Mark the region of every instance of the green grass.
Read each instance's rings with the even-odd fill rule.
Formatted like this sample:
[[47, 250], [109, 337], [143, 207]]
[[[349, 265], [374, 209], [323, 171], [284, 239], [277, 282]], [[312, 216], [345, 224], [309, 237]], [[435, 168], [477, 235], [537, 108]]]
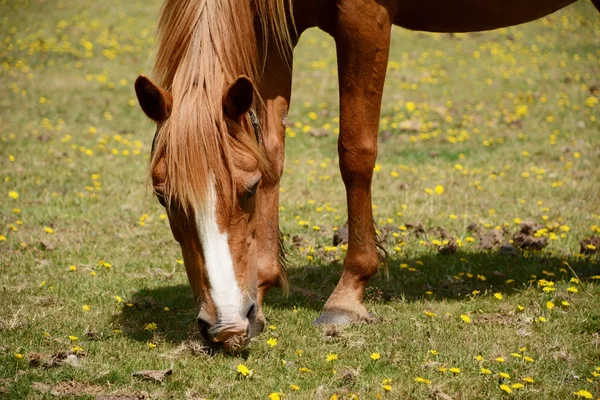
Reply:
[[[382, 111], [380, 148], [373, 186], [374, 215], [389, 257], [389, 279], [382, 273], [371, 280], [365, 300], [377, 323], [327, 331], [311, 326], [340, 275], [344, 249], [330, 247], [334, 228], [345, 223], [345, 196], [337, 165], [337, 77], [333, 40], [315, 29], [305, 33], [295, 53], [293, 104], [290, 112], [280, 216], [289, 254], [292, 290], [287, 298], [275, 289], [266, 300], [265, 311], [269, 326], [241, 356], [211, 355], [199, 350], [193, 303], [179, 252], [160, 207], [146, 187], [146, 166], [154, 129], [137, 107], [132, 83], [137, 74], [150, 72], [153, 59], [152, 34], [160, 4], [156, 1], [0, 1], [0, 236], [0, 274], [0, 398], [94, 398], [145, 395], [155, 398], [265, 399], [275, 391], [300, 399], [352, 398], [435, 398], [474, 399], [478, 398], [567, 399], [584, 389], [599, 397], [600, 300], [598, 255], [580, 255], [580, 241], [600, 232], [600, 162], [598, 89], [600, 85], [600, 17], [589, 2], [581, 2], [538, 22], [481, 34], [437, 35], [395, 29]], [[504, 252], [481, 249], [480, 238], [466, 227], [476, 223], [484, 233], [500, 230], [505, 244], [518, 229], [516, 218], [547, 227], [548, 246], [541, 251]], [[132, 372], [146, 369], [173, 369], [162, 385], [132, 377]], [[78, 367], [64, 364], [44, 368], [52, 356], [69, 351], [79, 345]], [[440, 255], [438, 226], [460, 244], [455, 254]], [[406, 224], [422, 223], [426, 232], [418, 237]], [[554, 282], [555, 291], [543, 292], [540, 279]], [[241, 363], [254, 373], [245, 379], [236, 370]], [[524, 382], [509, 395], [498, 387]], [[37, 390], [34, 382], [46, 383], [54, 394]], [[387, 377], [392, 380], [389, 393], [381, 383]], [[432, 191], [438, 184], [445, 189], [441, 196]], [[43, 366], [29, 365], [38, 356]], [[266, 341], [277, 338], [274, 348]], [[403, 129], [409, 120], [414, 129]]]

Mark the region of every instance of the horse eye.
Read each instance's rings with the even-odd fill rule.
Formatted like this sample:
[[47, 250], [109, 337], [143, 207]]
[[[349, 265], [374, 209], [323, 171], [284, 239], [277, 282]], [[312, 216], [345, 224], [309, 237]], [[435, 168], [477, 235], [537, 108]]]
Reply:
[[250, 198], [255, 195], [256, 192], [258, 188], [260, 181], [258, 181], [248, 189], [246, 196], [248, 198]]

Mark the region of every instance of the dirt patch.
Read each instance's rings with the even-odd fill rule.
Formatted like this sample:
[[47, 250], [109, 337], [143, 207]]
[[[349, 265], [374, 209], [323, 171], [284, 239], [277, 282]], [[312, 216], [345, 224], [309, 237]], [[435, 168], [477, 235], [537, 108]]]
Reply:
[[443, 245], [438, 247], [438, 250], [440, 254], [449, 255], [449, 254], [453, 254], [457, 251], [458, 247], [457, 241], [453, 238], [449, 238], [447, 243]]
[[537, 237], [535, 235], [536, 231], [537, 231], [543, 227], [527, 222], [523, 222], [520, 226], [520, 230], [513, 237], [513, 245], [519, 249], [530, 250], [540, 250], [544, 248], [548, 245], [548, 238], [543, 236]]
[[348, 237], [349, 233], [347, 225], [343, 225], [335, 231], [334, 230], [333, 241], [332, 239], [333, 246], [336, 246], [340, 244], [347, 244], [348, 242]]
[[585, 239], [580, 242], [580, 250], [582, 254], [596, 254], [600, 253], [600, 237], [596, 236], [592, 236], [592, 237]]
[[145, 370], [134, 372], [133, 376], [141, 379], [161, 383], [168, 376], [172, 375], [172, 369], [168, 369], [166, 370]]
[[503, 239], [503, 235], [499, 230], [495, 230], [495, 229], [488, 232], [481, 237], [480, 246], [486, 250], [490, 250], [500, 245]]

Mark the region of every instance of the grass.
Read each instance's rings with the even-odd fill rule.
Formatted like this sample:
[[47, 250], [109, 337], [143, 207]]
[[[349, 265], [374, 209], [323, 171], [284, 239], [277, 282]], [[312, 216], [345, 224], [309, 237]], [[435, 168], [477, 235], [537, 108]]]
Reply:
[[[395, 29], [381, 117], [380, 152], [373, 185], [374, 215], [389, 257], [389, 280], [381, 273], [369, 285], [365, 301], [378, 323], [325, 331], [311, 326], [340, 275], [344, 249], [330, 244], [334, 230], [345, 222], [345, 196], [337, 166], [337, 89], [333, 40], [316, 30], [306, 32], [295, 53], [294, 99], [290, 112], [280, 216], [290, 255], [291, 295], [270, 292], [265, 307], [269, 328], [240, 356], [208, 355], [199, 348], [193, 305], [180, 254], [159, 206], [146, 187], [145, 170], [154, 129], [136, 106], [132, 84], [137, 74], [150, 72], [158, 1], [0, 1], [0, 93], [0, 286], [0, 398], [134, 398], [265, 398], [275, 392], [298, 399], [363, 398], [509, 398], [535, 399], [598, 398], [600, 300], [598, 254], [581, 255], [580, 242], [600, 232], [600, 159], [599, 132], [600, 19], [590, 2], [580, 2], [556, 14], [529, 24], [480, 34], [438, 35]], [[519, 221], [532, 221], [549, 243], [542, 251], [482, 249], [479, 234], [466, 228], [475, 223], [484, 237], [497, 230], [504, 245], [519, 231]], [[174, 372], [160, 384], [132, 377], [133, 371], [170, 368]], [[456, 253], [440, 254], [446, 235], [458, 243]], [[75, 353], [77, 366], [51, 361]], [[253, 371], [249, 378], [236, 371], [240, 363]], [[420, 223], [425, 231], [417, 235], [413, 227]]]

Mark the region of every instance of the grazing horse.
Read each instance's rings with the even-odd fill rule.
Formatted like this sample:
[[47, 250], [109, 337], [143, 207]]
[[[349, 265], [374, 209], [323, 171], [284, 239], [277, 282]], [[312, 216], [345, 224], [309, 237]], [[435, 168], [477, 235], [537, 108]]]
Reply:
[[[156, 83], [144, 76], [137, 77], [135, 88], [141, 108], [158, 125], [149, 169], [155, 193], [166, 210], [174, 237], [180, 243], [187, 273], [196, 301], [198, 326], [208, 344], [230, 350], [240, 350], [263, 329], [265, 322], [261, 304], [267, 290], [275, 285], [286, 286], [286, 276], [280, 261], [278, 219], [279, 181], [283, 171], [285, 127], [291, 92], [293, 48], [304, 30], [317, 26], [335, 39], [338, 61], [340, 109], [339, 164], [347, 196], [349, 240], [341, 278], [315, 324], [346, 324], [371, 318], [363, 303], [365, 285], [378, 268], [379, 260], [371, 204], [371, 180], [377, 154], [377, 140], [381, 101], [388, 60], [392, 24], [410, 29], [437, 32], [468, 32], [494, 29], [522, 23], [542, 17], [571, 4], [572, 0], [165, 0], [158, 25], [158, 50], [154, 73]], [[599, 10], [600, 0], [591, 0]]]

